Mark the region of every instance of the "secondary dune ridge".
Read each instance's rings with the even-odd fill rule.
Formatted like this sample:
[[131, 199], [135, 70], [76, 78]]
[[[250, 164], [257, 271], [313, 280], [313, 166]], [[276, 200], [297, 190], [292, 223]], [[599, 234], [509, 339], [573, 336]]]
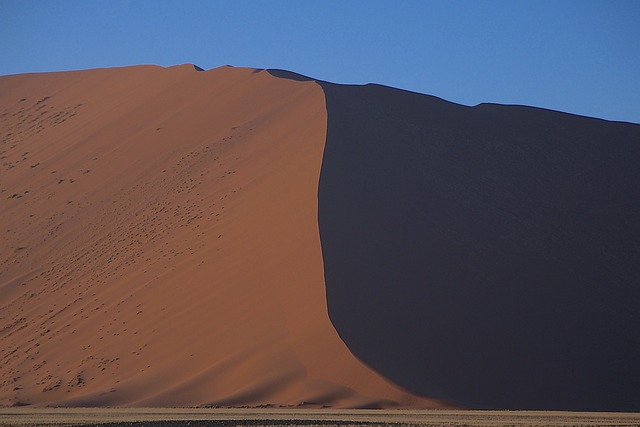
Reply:
[[640, 321], [639, 254], [640, 125], [609, 122], [527, 107], [488, 105], [465, 107], [428, 96], [375, 85], [347, 86], [318, 81], [287, 71], [224, 67], [204, 72], [190, 65], [167, 68], [149, 66], [0, 77], [1, 192], [3, 227], [0, 270], [0, 405], [139, 406], [445, 407], [449, 401], [463, 406], [519, 409], [640, 410]]
[[203, 73], [188, 65], [166, 69], [151, 66], [3, 77], [0, 81], [3, 169], [1, 187], [3, 228], [0, 293], [0, 403], [78, 406], [308, 405], [344, 407], [443, 406], [440, 402], [414, 396], [387, 382], [352, 356], [333, 329], [327, 316], [321, 251], [317, 225], [317, 186], [326, 133], [326, 113], [323, 93], [319, 85], [275, 78], [265, 71], [224, 67]]

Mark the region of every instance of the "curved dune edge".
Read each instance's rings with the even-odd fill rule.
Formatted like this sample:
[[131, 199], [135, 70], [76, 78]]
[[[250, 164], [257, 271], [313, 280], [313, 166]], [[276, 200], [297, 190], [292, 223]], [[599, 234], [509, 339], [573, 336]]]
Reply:
[[327, 314], [317, 215], [317, 189], [326, 133], [326, 114], [323, 91], [315, 82], [299, 82], [276, 78], [263, 71], [223, 67], [204, 73], [186, 65], [166, 69], [151, 66], [0, 77], [0, 103], [3, 168], [0, 192], [4, 234], [0, 255], [0, 403], [75, 406], [226, 406], [257, 405], [359, 407], [444, 407], [442, 402], [414, 396], [391, 384], [353, 357], [334, 330]]

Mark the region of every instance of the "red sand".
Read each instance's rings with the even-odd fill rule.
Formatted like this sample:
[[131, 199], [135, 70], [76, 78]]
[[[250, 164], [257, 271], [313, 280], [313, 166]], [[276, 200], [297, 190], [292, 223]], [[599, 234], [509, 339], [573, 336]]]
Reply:
[[357, 360], [339, 338], [328, 319], [317, 220], [317, 188], [326, 132], [326, 113], [323, 91], [316, 83], [279, 79], [263, 71], [223, 67], [203, 73], [187, 65], [166, 69], [150, 66], [0, 77], [0, 130], [1, 146], [0, 211], [3, 237], [0, 248], [0, 405], [21, 403], [78, 406], [300, 405], [304, 402], [339, 407], [374, 406], [443, 407], [438, 401], [416, 397], [391, 384]]

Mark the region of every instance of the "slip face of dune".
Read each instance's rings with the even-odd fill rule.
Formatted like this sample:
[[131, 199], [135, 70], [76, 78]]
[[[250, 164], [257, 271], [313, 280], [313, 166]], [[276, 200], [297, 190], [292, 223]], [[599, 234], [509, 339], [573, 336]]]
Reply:
[[0, 253], [0, 404], [42, 404], [76, 406], [290, 405], [369, 406], [439, 406], [436, 401], [419, 398], [393, 386], [354, 358], [338, 337], [327, 316], [322, 259], [317, 222], [317, 188], [326, 134], [326, 113], [323, 92], [316, 83], [277, 78], [264, 71], [224, 67], [203, 73], [188, 65], [170, 68], [142, 67], [49, 74], [8, 76], [0, 78], [1, 152], [0, 209], [3, 236]]
[[319, 219], [330, 316], [339, 333], [354, 354], [381, 373], [413, 391], [477, 407], [527, 409], [640, 410], [640, 220], [640, 125], [604, 121], [526, 107], [483, 105], [472, 108], [452, 104], [436, 98], [374, 85], [354, 87], [322, 83], [328, 107], [328, 133], [319, 188]]

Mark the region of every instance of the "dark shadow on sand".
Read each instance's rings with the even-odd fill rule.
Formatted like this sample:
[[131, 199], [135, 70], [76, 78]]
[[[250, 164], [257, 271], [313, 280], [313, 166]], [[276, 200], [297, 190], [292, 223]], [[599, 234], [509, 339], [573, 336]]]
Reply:
[[484, 104], [473, 108], [453, 104], [436, 98], [375, 85], [343, 86], [320, 82], [325, 92], [328, 112], [328, 131], [319, 187], [319, 218], [330, 318], [341, 336], [356, 356], [395, 382], [415, 392], [472, 406], [493, 408], [639, 411], [640, 399], [640, 125], [611, 122], [533, 108]]
[[312, 79], [306, 76], [296, 73], [289, 71], [278, 69], [267, 69], [267, 72], [273, 76], [279, 78], [287, 79], [297, 81], [310, 81], [314, 79]]

